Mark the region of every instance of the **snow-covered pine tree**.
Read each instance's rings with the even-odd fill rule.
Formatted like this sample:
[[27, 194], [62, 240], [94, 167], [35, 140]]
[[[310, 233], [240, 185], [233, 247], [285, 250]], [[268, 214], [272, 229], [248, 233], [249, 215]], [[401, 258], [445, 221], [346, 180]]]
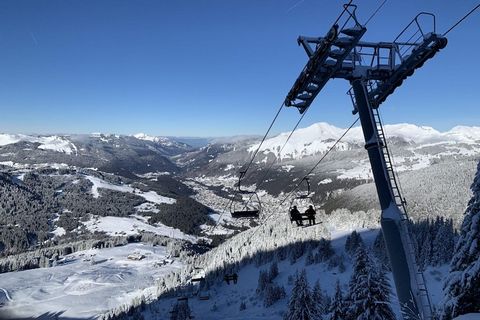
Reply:
[[271, 265], [269, 271], [269, 280], [271, 281], [277, 277], [279, 273], [278, 266], [277, 262], [275, 260]]
[[372, 249], [374, 257], [379, 261], [381, 267], [386, 270], [390, 270], [390, 264], [388, 256], [386, 250], [385, 243], [382, 230], [380, 230], [377, 235], [374, 241]]
[[390, 307], [389, 294], [390, 296], [390, 288], [387, 280], [383, 272], [379, 272], [370, 255], [363, 246], [359, 246], [356, 252], [352, 276], [349, 285], [349, 291], [347, 300], [349, 305], [347, 315], [347, 319], [362, 320], [396, 320], [395, 316]]
[[443, 319], [451, 319], [459, 315], [476, 312], [480, 312], [480, 162], [477, 167], [477, 173], [471, 188], [474, 194], [468, 204], [459, 237], [454, 250], [455, 253], [450, 265], [450, 272], [444, 287], [444, 291], [446, 294], [444, 305]]
[[451, 219], [446, 221], [442, 218], [439, 223], [439, 225], [437, 228], [437, 233], [433, 241], [432, 248], [432, 259], [431, 264], [436, 266], [444, 264], [450, 261], [452, 257], [455, 245], [454, 238], [453, 223]]
[[328, 312], [329, 306], [328, 298], [321, 288], [319, 280], [317, 280], [313, 288], [312, 295], [313, 302], [316, 303], [321, 314], [325, 314]]
[[356, 251], [359, 246], [364, 246], [363, 240], [360, 235], [359, 233], [358, 233], [354, 230], [348, 237], [347, 235], [345, 246], [345, 250], [348, 254], [353, 255], [354, 255]]
[[432, 241], [433, 243], [432, 237], [430, 231], [427, 231], [427, 232], [424, 238], [423, 242], [420, 243], [421, 249], [420, 247], [420, 252], [418, 264], [421, 270], [423, 270], [431, 263], [432, 255]]
[[283, 286], [278, 286], [277, 284], [273, 283], [268, 283], [265, 289], [264, 296], [264, 305], [265, 307], [269, 307], [279, 300], [285, 298], [286, 294], [285, 290]]
[[240, 303], [239, 310], [242, 311], [246, 309], [246, 305], [245, 301], [243, 301]]
[[340, 285], [339, 281], [337, 280], [335, 289], [335, 293], [331, 303], [330, 305], [330, 309], [329, 320], [345, 320], [347, 314], [342, 291]]
[[257, 294], [263, 294], [267, 286], [270, 282], [270, 279], [269, 272], [265, 270], [261, 270], [259, 274], [257, 289], [256, 290]]
[[190, 319], [191, 315], [191, 311], [187, 301], [178, 301], [173, 307], [172, 312], [171, 310], [170, 320], [185, 320]]
[[303, 270], [301, 274], [297, 274], [291, 296], [289, 301], [288, 308], [284, 316], [284, 320], [315, 320], [320, 318], [320, 313], [317, 307], [317, 304], [313, 301], [311, 291], [308, 284], [305, 270]]

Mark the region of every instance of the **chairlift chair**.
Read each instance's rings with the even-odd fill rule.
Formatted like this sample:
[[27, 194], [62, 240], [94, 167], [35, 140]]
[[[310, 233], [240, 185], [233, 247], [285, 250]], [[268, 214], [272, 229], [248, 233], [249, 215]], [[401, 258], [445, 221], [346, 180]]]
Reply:
[[229, 286], [231, 281], [234, 283], [232, 284], [237, 284], [238, 280], [238, 275], [237, 273], [234, 273], [230, 274], [225, 274], [224, 276], [224, 280]]
[[233, 218], [258, 218], [262, 210], [261, 205], [260, 199], [258, 195], [255, 191], [250, 191], [241, 189], [241, 181], [246, 173], [246, 171], [241, 171], [239, 176], [238, 187], [236, 193], [236, 197], [233, 198], [230, 204], [230, 213]]
[[198, 267], [193, 268], [196, 270], [201, 270], [201, 272], [193, 277], [192, 278], [190, 281], [193, 283], [194, 282], [198, 282], [202, 283], [205, 282], [205, 269]]
[[[312, 206], [315, 211], [316, 208], [312, 198], [313, 195], [310, 190], [310, 185], [309, 178], [307, 177], [302, 180], [302, 182], [305, 181], [307, 189], [306, 192], [299, 193], [291, 200], [290, 205], [288, 211], [288, 213], [290, 217], [290, 221], [292, 222], [297, 221], [291, 215], [290, 213], [294, 206], [296, 206], [301, 215], [310, 207], [308, 206]], [[301, 216], [299, 217], [303, 222], [303, 220], [307, 220], [309, 219]]]
[[210, 299], [210, 295], [208, 291], [203, 291], [205, 292], [200, 292], [198, 296], [198, 299], [202, 301], [205, 301]]

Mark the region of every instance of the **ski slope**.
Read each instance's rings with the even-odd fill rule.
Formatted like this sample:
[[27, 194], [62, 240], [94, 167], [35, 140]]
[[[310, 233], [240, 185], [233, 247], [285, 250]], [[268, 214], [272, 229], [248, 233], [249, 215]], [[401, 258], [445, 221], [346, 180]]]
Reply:
[[[49, 268], [44, 268], [0, 274], [0, 297], [3, 293], [4, 298], [0, 298], [0, 304], [5, 303], [4, 307], [0, 308], [0, 319], [5, 312], [18, 317], [34, 317], [49, 312], [64, 312], [62, 316], [80, 318], [92, 317], [125, 304], [130, 304], [133, 299], [142, 295], [147, 296], [156, 293], [155, 282], [167, 274], [183, 267], [182, 263], [176, 260], [169, 259], [165, 247], [137, 244], [129, 244], [124, 246], [98, 250], [94, 249], [78, 252], [65, 256], [64, 264]], [[143, 255], [144, 259], [137, 261], [126, 258], [132, 254], [139, 256]]]
[[[201, 293], [211, 297], [207, 300], [200, 300], [198, 295], [190, 296], [188, 301], [193, 316], [198, 320], [225, 320], [256, 319], [275, 320], [282, 319], [287, 307], [293, 284], [289, 279], [294, 278], [296, 273], [306, 269], [310, 289], [318, 279], [322, 288], [331, 298], [334, 293], [336, 281], [339, 281], [344, 294], [347, 292], [353, 266], [350, 258], [345, 259], [345, 272], [336, 267], [329, 266], [327, 262], [306, 265], [306, 254], [292, 263], [288, 258], [282, 261], [277, 260], [279, 275], [274, 279], [274, 283], [284, 287], [287, 294], [286, 298], [280, 300], [269, 307], [264, 307], [263, 298], [256, 293], [260, 271], [269, 269], [271, 263], [266, 263], [257, 267], [252, 263], [241, 268], [238, 273], [238, 283], [229, 285], [224, 282], [217, 282], [207, 291]], [[433, 304], [437, 305], [443, 298], [442, 288], [444, 276], [448, 273], [448, 266], [444, 265], [436, 268], [430, 267], [425, 271], [425, 276]], [[155, 303], [155, 307], [143, 314], [147, 320], [168, 318], [169, 312], [173, 305], [177, 302], [176, 298], [164, 298]], [[338, 255], [348, 255], [344, 250], [346, 237], [350, 232], [344, 231], [332, 231], [332, 247]], [[394, 288], [392, 274], [387, 273], [392, 288], [390, 300], [392, 304], [392, 309], [400, 320], [400, 310]], [[371, 246], [379, 230], [373, 229], [364, 229], [359, 231], [366, 245]], [[243, 301], [246, 305], [246, 310], [240, 310], [240, 305]]]

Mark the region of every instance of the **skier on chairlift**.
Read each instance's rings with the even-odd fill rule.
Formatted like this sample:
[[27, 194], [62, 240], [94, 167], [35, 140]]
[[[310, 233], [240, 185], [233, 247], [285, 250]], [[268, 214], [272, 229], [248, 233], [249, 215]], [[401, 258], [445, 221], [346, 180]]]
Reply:
[[312, 205], [309, 205], [309, 207], [305, 212], [305, 214], [308, 218], [310, 227], [311, 226], [316, 224], [315, 219], [316, 212]]
[[290, 210], [291, 220], [291, 221], [295, 221], [297, 225], [298, 226], [304, 225], [303, 224], [303, 222], [301, 218], [301, 215], [298, 209], [297, 210], [297, 206], [292, 206], [294, 207]]

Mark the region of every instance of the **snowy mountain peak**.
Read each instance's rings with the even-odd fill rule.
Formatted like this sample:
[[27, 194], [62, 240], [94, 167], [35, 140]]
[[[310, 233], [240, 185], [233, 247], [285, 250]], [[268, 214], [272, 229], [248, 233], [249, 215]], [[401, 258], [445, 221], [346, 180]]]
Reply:
[[400, 138], [408, 142], [422, 143], [426, 143], [439, 142], [445, 139], [443, 134], [431, 127], [427, 126], [418, 126], [413, 124], [405, 123], [398, 124], [393, 124], [384, 126], [385, 132], [388, 137], [395, 137]]
[[0, 146], [3, 146], [18, 143], [24, 141], [24, 142], [37, 143], [39, 144], [38, 149], [49, 150], [60, 152], [68, 154], [71, 154], [77, 151], [76, 146], [64, 136], [59, 136], [55, 135], [49, 136], [35, 136], [19, 134], [0, 134]]
[[473, 127], [463, 126], [456, 126], [446, 133], [446, 134], [457, 137], [459, 139], [463, 139], [476, 141], [480, 140], [480, 127], [472, 126]]
[[144, 133], [136, 133], [138, 134], [134, 134], [133, 137], [138, 138], [136, 139], [142, 140], [156, 142], [158, 139], [158, 137], [148, 135]]
[[[260, 150], [266, 153], [274, 153], [277, 157], [297, 159], [326, 151], [342, 136], [345, 130], [324, 122], [320, 122], [307, 127], [296, 130], [286, 145], [284, 145], [291, 132], [285, 132], [266, 140]], [[429, 126], [419, 126], [407, 123], [385, 125], [384, 130], [388, 139], [396, 138], [409, 143], [419, 144], [440, 143], [466, 143], [471, 144], [480, 139], [480, 127], [474, 127], [458, 126], [447, 132], [441, 132]], [[343, 150], [350, 149], [349, 145], [356, 145], [364, 143], [363, 133], [361, 127], [353, 127], [335, 148]], [[257, 143], [252, 145], [248, 149], [249, 153], [255, 151], [259, 144]]]
[[155, 136], [151, 136], [144, 133], [137, 133], [132, 136], [140, 140], [148, 141], [161, 144], [167, 146], [171, 146], [176, 145], [176, 143], [168, 138], [164, 137]]

